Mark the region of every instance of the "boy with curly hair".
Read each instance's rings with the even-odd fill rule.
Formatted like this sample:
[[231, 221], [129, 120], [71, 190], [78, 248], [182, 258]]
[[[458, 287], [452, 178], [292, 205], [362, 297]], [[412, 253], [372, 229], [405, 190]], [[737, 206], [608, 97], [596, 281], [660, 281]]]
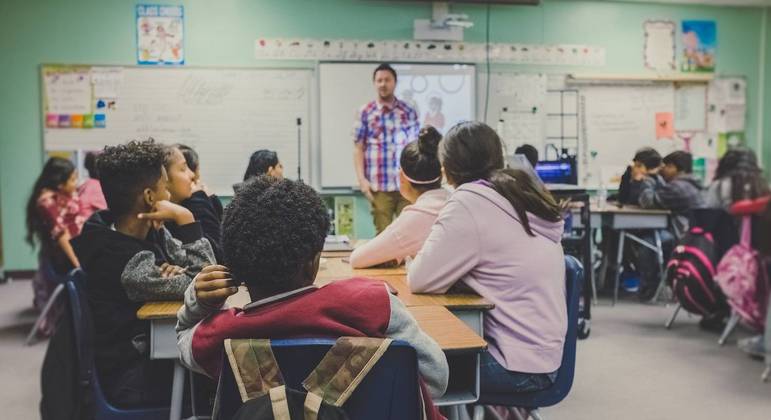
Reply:
[[[213, 251], [190, 211], [169, 201], [164, 165], [164, 148], [151, 139], [146, 141], [132, 141], [126, 144], [105, 147], [97, 162], [101, 185], [109, 209], [93, 214], [86, 223], [80, 236], [71, 241], [75, 252], [88, 276], [86, 288], [94, 324], [94, 354], [97, 373], [101, 386], [110, 402], [121, 407], [141, 406], [168, 403], [170, 399], [173, 364], [169, 361], [150, 361], [149, 356], [149, 320], [137, 320], [136, 313], [146, 300], [181, 300], [185, 290], [202, 267], [215, 263]], [[179, 224], [178, 236], [174, 239], [163, 226], [164, 221]]]
[[[216, 378], [220, 374], [224, 340], [242, 338], [340, 337], [345, 336], [388, 337], [409, 342], [416, 350], [420, 374], [427, 388], [425, 402], [430, 402], [427, 394], [438, 396], [444, 394], [448, 379], [448, 365], [441, 348], [422, 331], [403, 303], [390, 293], [383, 283], [360, 278], [337, 281], [320, 288], [314, 285], [319, 266], [320, 256], [329, 226], [329, 219], [322, 200], [312, 188], [300, 182], [263, 176], [244, 185], [224, 212], [222, 242], [226, 267], [218, 265], [205, 267], [185, 293], [185, 304], [178, 313], [177, 334], [182, 362], [192, 369]], [[246, 283], [252, 302], [240, 309], [220, 310], [226, 298], [237, 292], [236, 284]], [[440, 418], [437, 410], [428, 403], [429, 418]]]

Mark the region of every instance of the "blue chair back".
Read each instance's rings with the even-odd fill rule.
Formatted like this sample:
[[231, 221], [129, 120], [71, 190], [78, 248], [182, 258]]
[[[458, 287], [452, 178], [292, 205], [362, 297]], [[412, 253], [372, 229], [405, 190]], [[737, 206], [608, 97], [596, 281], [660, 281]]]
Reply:
[[[394, 341], [342, 407], [351, 419], [386, 420], [417, 420], [421, 418], [421, 403], [419, 399], [418, 370], [415, 350], [406, 342]], [[323, 338], [271, 339], [271, 347], [287, 387], [300, 391], [304, 390], [301, 383], [312, 371], [335, 342], [334, 339]], [[224, 360], [218, 391], [218, 412], [215, 419], [230, 419], [242, 405], [240, 395], [231, 369], [228, 362]]]
[[481, 394], [478, 403], [483, 404], [509, 406], [533, 409], [552, 406], [557, 404], [567, 396], [572, 386], [575, 372], [575, 366], [580, 293], [583, 282], [583, 268], [580, 262], [573, 256], [565, 255], [566, 281], [566, 293], [568, 321], [562, 359], [555, 383], [550, 387], [544, 390], [524, 393], [505, 393]]
[[70, 272], [65, 284], [73, 323], [73, 329], [75, 336], [79, 381], [83, 386], [90, 386], [92, 393], [91, 401], [95, 420], [161, 420], [169, 418], [169, 407], [133, 409], [119, 409], [110, 404], [106, 399], [101, 389], [94, 365], [93, 346], [93, 327], [91, 315], [85, 293], [86, 275], [82, 269], [75, 269]]

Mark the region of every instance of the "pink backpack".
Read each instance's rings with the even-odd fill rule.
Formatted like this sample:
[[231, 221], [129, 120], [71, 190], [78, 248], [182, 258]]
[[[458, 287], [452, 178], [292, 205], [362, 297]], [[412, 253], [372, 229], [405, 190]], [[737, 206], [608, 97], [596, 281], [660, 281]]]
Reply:
[[768, 305], [769, 285], [768, 276], [757, 251], [751, 248], [751, 216], [744, 216], [742, 220], [741, 236], [740, 243], [730, 248], [718, 264], [717, 271], [714, 278], [726, 296], [731, 307], [743, 320], [750, 327], [759, 330], [764, 329], [766, 313]]

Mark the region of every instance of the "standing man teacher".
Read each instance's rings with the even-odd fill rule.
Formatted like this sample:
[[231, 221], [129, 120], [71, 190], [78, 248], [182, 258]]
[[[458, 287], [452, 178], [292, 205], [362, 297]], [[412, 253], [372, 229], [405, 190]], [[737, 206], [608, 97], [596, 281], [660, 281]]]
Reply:
[[398, 99], [394, 96], [397, 79], [396, 71], [388, 64], [381, 64], [373, 71], [373, 83], [377, 93], [377, 99], [364, 105], [358, 113], [354, 127], [354, 149], [353, 160], [360, 189], [372, 206], [372, 213], [377, 233], [382, 232], [409, 202], [399, 194], [399, 161], [402, 150], [409, 143], [417, 139], [420, 127], [416, 111], [405, 102]]

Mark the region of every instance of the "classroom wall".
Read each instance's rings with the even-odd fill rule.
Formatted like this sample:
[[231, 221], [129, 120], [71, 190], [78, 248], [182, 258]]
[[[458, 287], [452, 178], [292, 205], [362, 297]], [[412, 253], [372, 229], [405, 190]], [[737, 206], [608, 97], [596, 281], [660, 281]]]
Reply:
[[[32, 251], [24, 242], [24, 204], [32, 184], [42, 165], [39, 65], [45, 63], [135, 64], [135, 25], [133, 5], [141, 2], [120, 0], [1, 0], [0, 5], [0, 162], [0, 208], [6, 270], [34, 269], [35, 259]], [[649, 4], [544, 0], [539, 7], [491, 6], [491, 38], [492, 42], [575, 43], [601, 45], [607, 48], [607, 67], [579, 69], [594, 72], [642, 72], [643, 21], [650, 18], [681, 19], [715, 19], [718, 23], [718, 65], [720, 74], [747, 76], [750, 102], [748, 128], [749, 139], [754, 139], [757, 125], [757, 92], [760, 73], [765, 65], [766, 79], [770, 79], [771, 57], [761, 64], [759, 54], [763, 9]], [[193, 66], [266, 66], [253, 58], [254, 40], [259, 37], [337, 37], [387, 39], [411, 39], [413, 19], [430, 17], [430, 4], [371, 0], [216, 0], [171, 1], [161, 3], [185, 5], [186, 63]], [[485, 40], [485, 6], [453, 5], [453, 10], [469, 14], [476, 26], [466, 32], [466, 40], [480, 42]], [[575, 72], [575, 68], [511, 66], [522, 71]], [[366, 202], [358, 200], [357, 215], [367, 224]], [[771, 97], [771, 83], [766, 82], [765, 97]], [[281, 64], [308, 67], [309, 63], [298, 62]], [[359, 232], [371, 231], [371, 226], [356, 226]], [[766, 133], [771, 133], [771, 121], [764, 124]], [[765, 147], [765, 156], [771, 159], [771, 148]]]

